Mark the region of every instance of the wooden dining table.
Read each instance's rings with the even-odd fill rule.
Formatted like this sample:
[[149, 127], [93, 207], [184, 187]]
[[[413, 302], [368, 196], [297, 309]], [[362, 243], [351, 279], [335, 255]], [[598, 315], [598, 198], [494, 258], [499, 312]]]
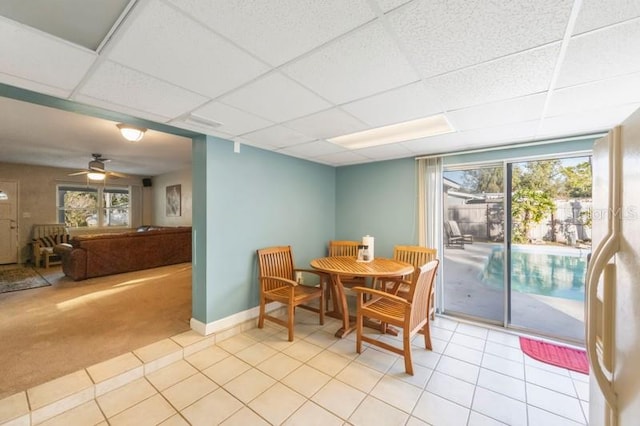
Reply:
[[332, 298], [334, 307], [333, 311], [327, 312], [326, 315], [335, 317], [342, 320], [343, 324], [341, 328], [335, 333], [336, 337], [344, 337], [355, 329], [355, 322], [351, 321], [351, 316], [349, 312], [345, 290], [341, 278], [346, 276], [351, 277], [368, 277], [375, 281], [376, 278], [395, 277], [403, 276], [413, 272], [414, 268], [411, 264], [391, 259], [383, 258], [375, 258], [369, 262], [364, 262], [358, 261], [355, 257], [341, 256], [333, 256], [315, 259], [310, 262], [310, 266], [314, 269], [328, 274], [331, 279]]

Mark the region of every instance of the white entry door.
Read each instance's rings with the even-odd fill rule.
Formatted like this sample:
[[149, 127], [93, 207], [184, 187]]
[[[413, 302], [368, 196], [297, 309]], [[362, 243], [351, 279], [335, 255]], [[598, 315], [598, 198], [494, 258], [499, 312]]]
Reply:
[[18, 253], [17, 244], [18, 240], [17, 217], [17, 182], [11, 181], [0, 180], [0, 264], [9, 264], [18, 262]]

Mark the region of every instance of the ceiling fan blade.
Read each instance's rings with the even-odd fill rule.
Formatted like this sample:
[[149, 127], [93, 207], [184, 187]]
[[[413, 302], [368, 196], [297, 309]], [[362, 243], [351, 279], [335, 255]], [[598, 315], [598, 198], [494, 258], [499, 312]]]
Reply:
[[128, 177], [127, 175], [116, 172], [115, 172], [110, 171], [106, 173], [111, 177], [120, 178], [124, 178]]
[[68, 176], [76, 176], [86, 174], [90, 172], [88, 171], [80, 171], [76, 172], [68, 174]]

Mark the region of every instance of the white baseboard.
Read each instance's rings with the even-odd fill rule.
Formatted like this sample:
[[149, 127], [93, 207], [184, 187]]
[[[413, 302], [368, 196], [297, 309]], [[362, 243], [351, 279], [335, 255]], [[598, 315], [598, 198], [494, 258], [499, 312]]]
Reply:
[[[257, 319], [259, 315], [259, 307], [255, 307], [248, 310], [242, 311], [229, 316], [206, 324], [194, 318], [191, 318], [190, 323], [191, 329], [204, 336], [206, 336], [228, 330], [249, 321]], [[277, 302], [267, 304], [266, 312], [271, 312], [275, 310], [280, 309], [283, 305]]]

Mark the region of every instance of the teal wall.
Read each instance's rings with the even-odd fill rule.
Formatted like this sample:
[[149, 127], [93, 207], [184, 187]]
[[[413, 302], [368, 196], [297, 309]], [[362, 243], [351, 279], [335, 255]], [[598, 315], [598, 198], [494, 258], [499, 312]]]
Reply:
[[394, 246], [400, 244], [418, 244], [417, 223], [417, 190], [416, 161], [412, 158], [341, 167], [336, 170], [336, 239], [357, 240], [368, 234], [375, 238], [375, 256], [392, 257]]
[[[194, 224], [200, 231], [204, 222], [207, 241], [205, 260], [196, 253], [196, 262], [205, 261], [206, 265], [196, 265], [197, 279], [203, 279], [206, 273], [206, 289], [200, 288], [200, 283], [193, 283], [200, 294], [194, 294], [194, 298], [204, 295], [207, 305], [202, 307], [202, 301], [194, 300], [194, 317], [202, 322], [208, 323], [257, 306], [259, 301], [258, 297], [256, 249], [277, 245], [292, 245], [296, 266], [307, 268], [311, 259], [324, 255], [327, 243], [335, 234], [335, 168], [242, 145], [240, 153], [233, 153], [233, 142], [207, 136], [205, 140], [194, 140]], [[200, 209], [206, 209], [206, 217], [200, 216]], [[196, 247], [204, 248], [196, 240]], [[207, 198], [198, 200], [202, 196]]]

